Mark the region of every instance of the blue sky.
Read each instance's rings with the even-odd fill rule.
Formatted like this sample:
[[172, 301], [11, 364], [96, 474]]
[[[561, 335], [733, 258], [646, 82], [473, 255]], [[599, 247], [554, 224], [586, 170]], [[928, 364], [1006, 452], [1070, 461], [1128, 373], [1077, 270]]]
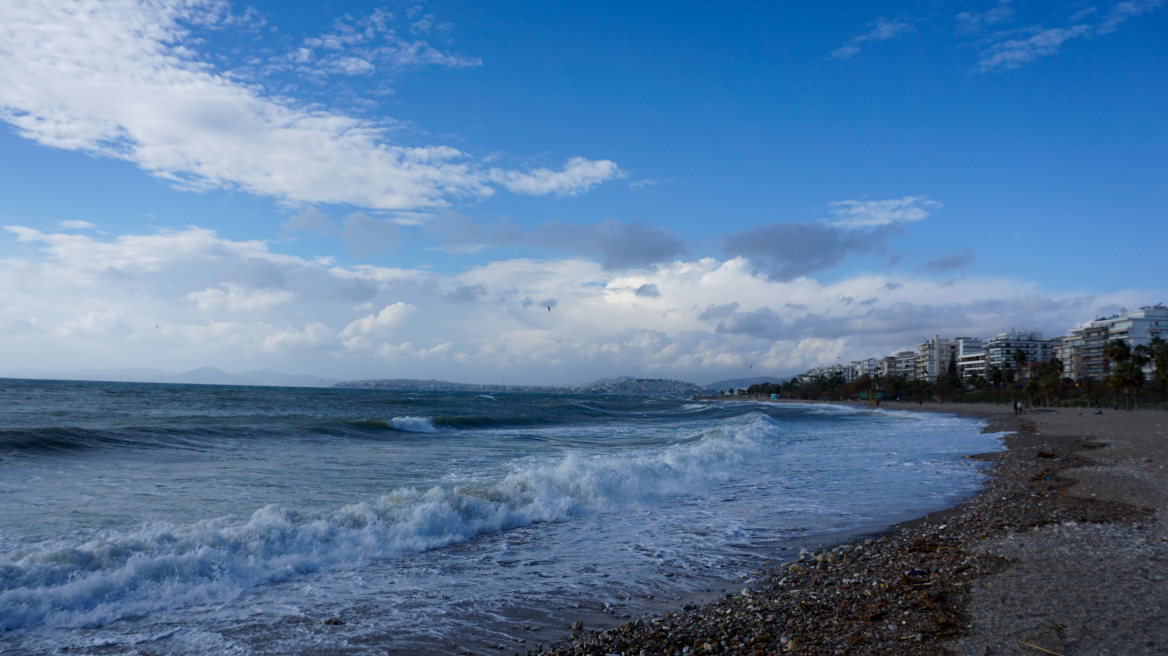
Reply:
[[1168, 300], [1168, 129], [1168, 10], [1157, 0], [1097, 3], [958, 2], [821, 4], [813, 6], [601, 3], [276, 3], [0, 0], [0, 226], [1, 371], [136, 367], [176, 370], [208, 365], [235, 371], [264, 367], [338, 377], [432, 377], [560, 383], [624, 373], [705, 381], [754, 373], [792, 374], [814, 365], [890, 353], [934, 333], [988, 335], [1012, 326], [1041, 328], [1053, 335], [1100, 313]]

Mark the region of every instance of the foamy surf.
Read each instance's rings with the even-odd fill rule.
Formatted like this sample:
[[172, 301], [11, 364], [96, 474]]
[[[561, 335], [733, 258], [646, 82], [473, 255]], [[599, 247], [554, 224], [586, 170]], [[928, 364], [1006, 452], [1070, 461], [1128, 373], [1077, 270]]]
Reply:
[[[244, 522], [221, 517], [180, 527], [158, 522], [133, 532], [107, 531], [83, 543], [68, 545], [55, 540], [0, 557], [0, 628], [11, 629], [46, 624], [65, 627], [88, 626], [184, 604], [213, 602], [233, 598], [247, 589], [328, 568], [360, 566], [374, 560], [399, 557], [462, 542], [481, 534], [544, 522], [565, 521], [582, 514], [652, 508], [675, 498], [707, 493], [711, 484], [733, 479], [744, 462], [765, 458], [778, 427], [772, 419], [759, 415], [738, 426], [707, 431], [695, 441], [658, 448], [629, 451], [616, 456], [597, 452], [572, 452], [555, 459], [544, 457], [521, 460], [508, 466], [512, 471], [490, 485], [470, 484], [425, 489], [401, 488], [370, 502], [353, 503], [328, 513], [306, 512], [271, 505], [258, 509]], [[403, 417], [401, 422], [419, 432], [435, 432], [427, 418]]]

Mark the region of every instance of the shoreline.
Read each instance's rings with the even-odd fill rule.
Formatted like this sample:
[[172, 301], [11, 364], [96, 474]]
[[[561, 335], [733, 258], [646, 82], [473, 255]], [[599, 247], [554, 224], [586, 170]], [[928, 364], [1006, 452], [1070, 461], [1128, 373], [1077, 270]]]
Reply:
[[966, 456], [991, 463], [989, 482], [978, 492], [953, 508], [897, 524], [868, 538], [841, 543], [819, 553], [803, 552], [795, 561], [757, 571], [754, 583], [737, 593], [700, 606], [644, 618], [612, 628], [576, 633], [528, 654], [768, 654], [1029, 654], [1168, 653], [1168, 532], [1162, 520], [1168, 501], [1168, 413], [1107, 411], [1101, 416], [1085, 409], [1063, 408], [1015, 416], [1009, 404], [927, 404], [884, 402], [880, 409], [941, 413], [987, 420], [986, 432], [1009, 432], [1003, 452]]

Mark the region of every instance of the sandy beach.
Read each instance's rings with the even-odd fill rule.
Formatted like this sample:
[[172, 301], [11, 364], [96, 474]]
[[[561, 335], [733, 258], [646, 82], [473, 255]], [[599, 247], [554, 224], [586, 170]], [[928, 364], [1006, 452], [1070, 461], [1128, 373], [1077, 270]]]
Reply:
[[1005, 452], [969, 455], [992, 464], [991, 479], [984, 489], [959, 507], [900, 525], [884, 534], [819, 552], [809, 551], [760, 571], [746, 588], [704, 606], [646, 618], [606, 630], [580, 631], [538, 653], [552, 654], [936, 654], [993, 655], [1168, 654], [1168, 532], [1164, 516], [1168, 501], [1168, 413], [1073, 409], [1043, 409], [1015, 417], [1010, 405], [924, 404], [883, 403], [883, 409], [949, 413], [988, 419], [987, 431], [1010, 431]]

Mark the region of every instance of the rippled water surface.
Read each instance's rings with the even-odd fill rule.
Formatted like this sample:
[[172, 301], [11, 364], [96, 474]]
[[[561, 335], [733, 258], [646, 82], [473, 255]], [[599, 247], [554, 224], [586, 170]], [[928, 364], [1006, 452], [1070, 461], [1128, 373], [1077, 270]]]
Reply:
[[982, 474], [964, 455], [1000, 448], [975, 420], [820, 405], [691, 401], [671, 398], [439, 393], [0, 380], [0, 653], [39, 653], [66, 648], [73, 654], [497, 653], [496, 644], [524, 651], [580, 615], [613, 623], [744, 582], [762, 559], [848, 531], [873, 530], [951, 503], [975, 489]]

